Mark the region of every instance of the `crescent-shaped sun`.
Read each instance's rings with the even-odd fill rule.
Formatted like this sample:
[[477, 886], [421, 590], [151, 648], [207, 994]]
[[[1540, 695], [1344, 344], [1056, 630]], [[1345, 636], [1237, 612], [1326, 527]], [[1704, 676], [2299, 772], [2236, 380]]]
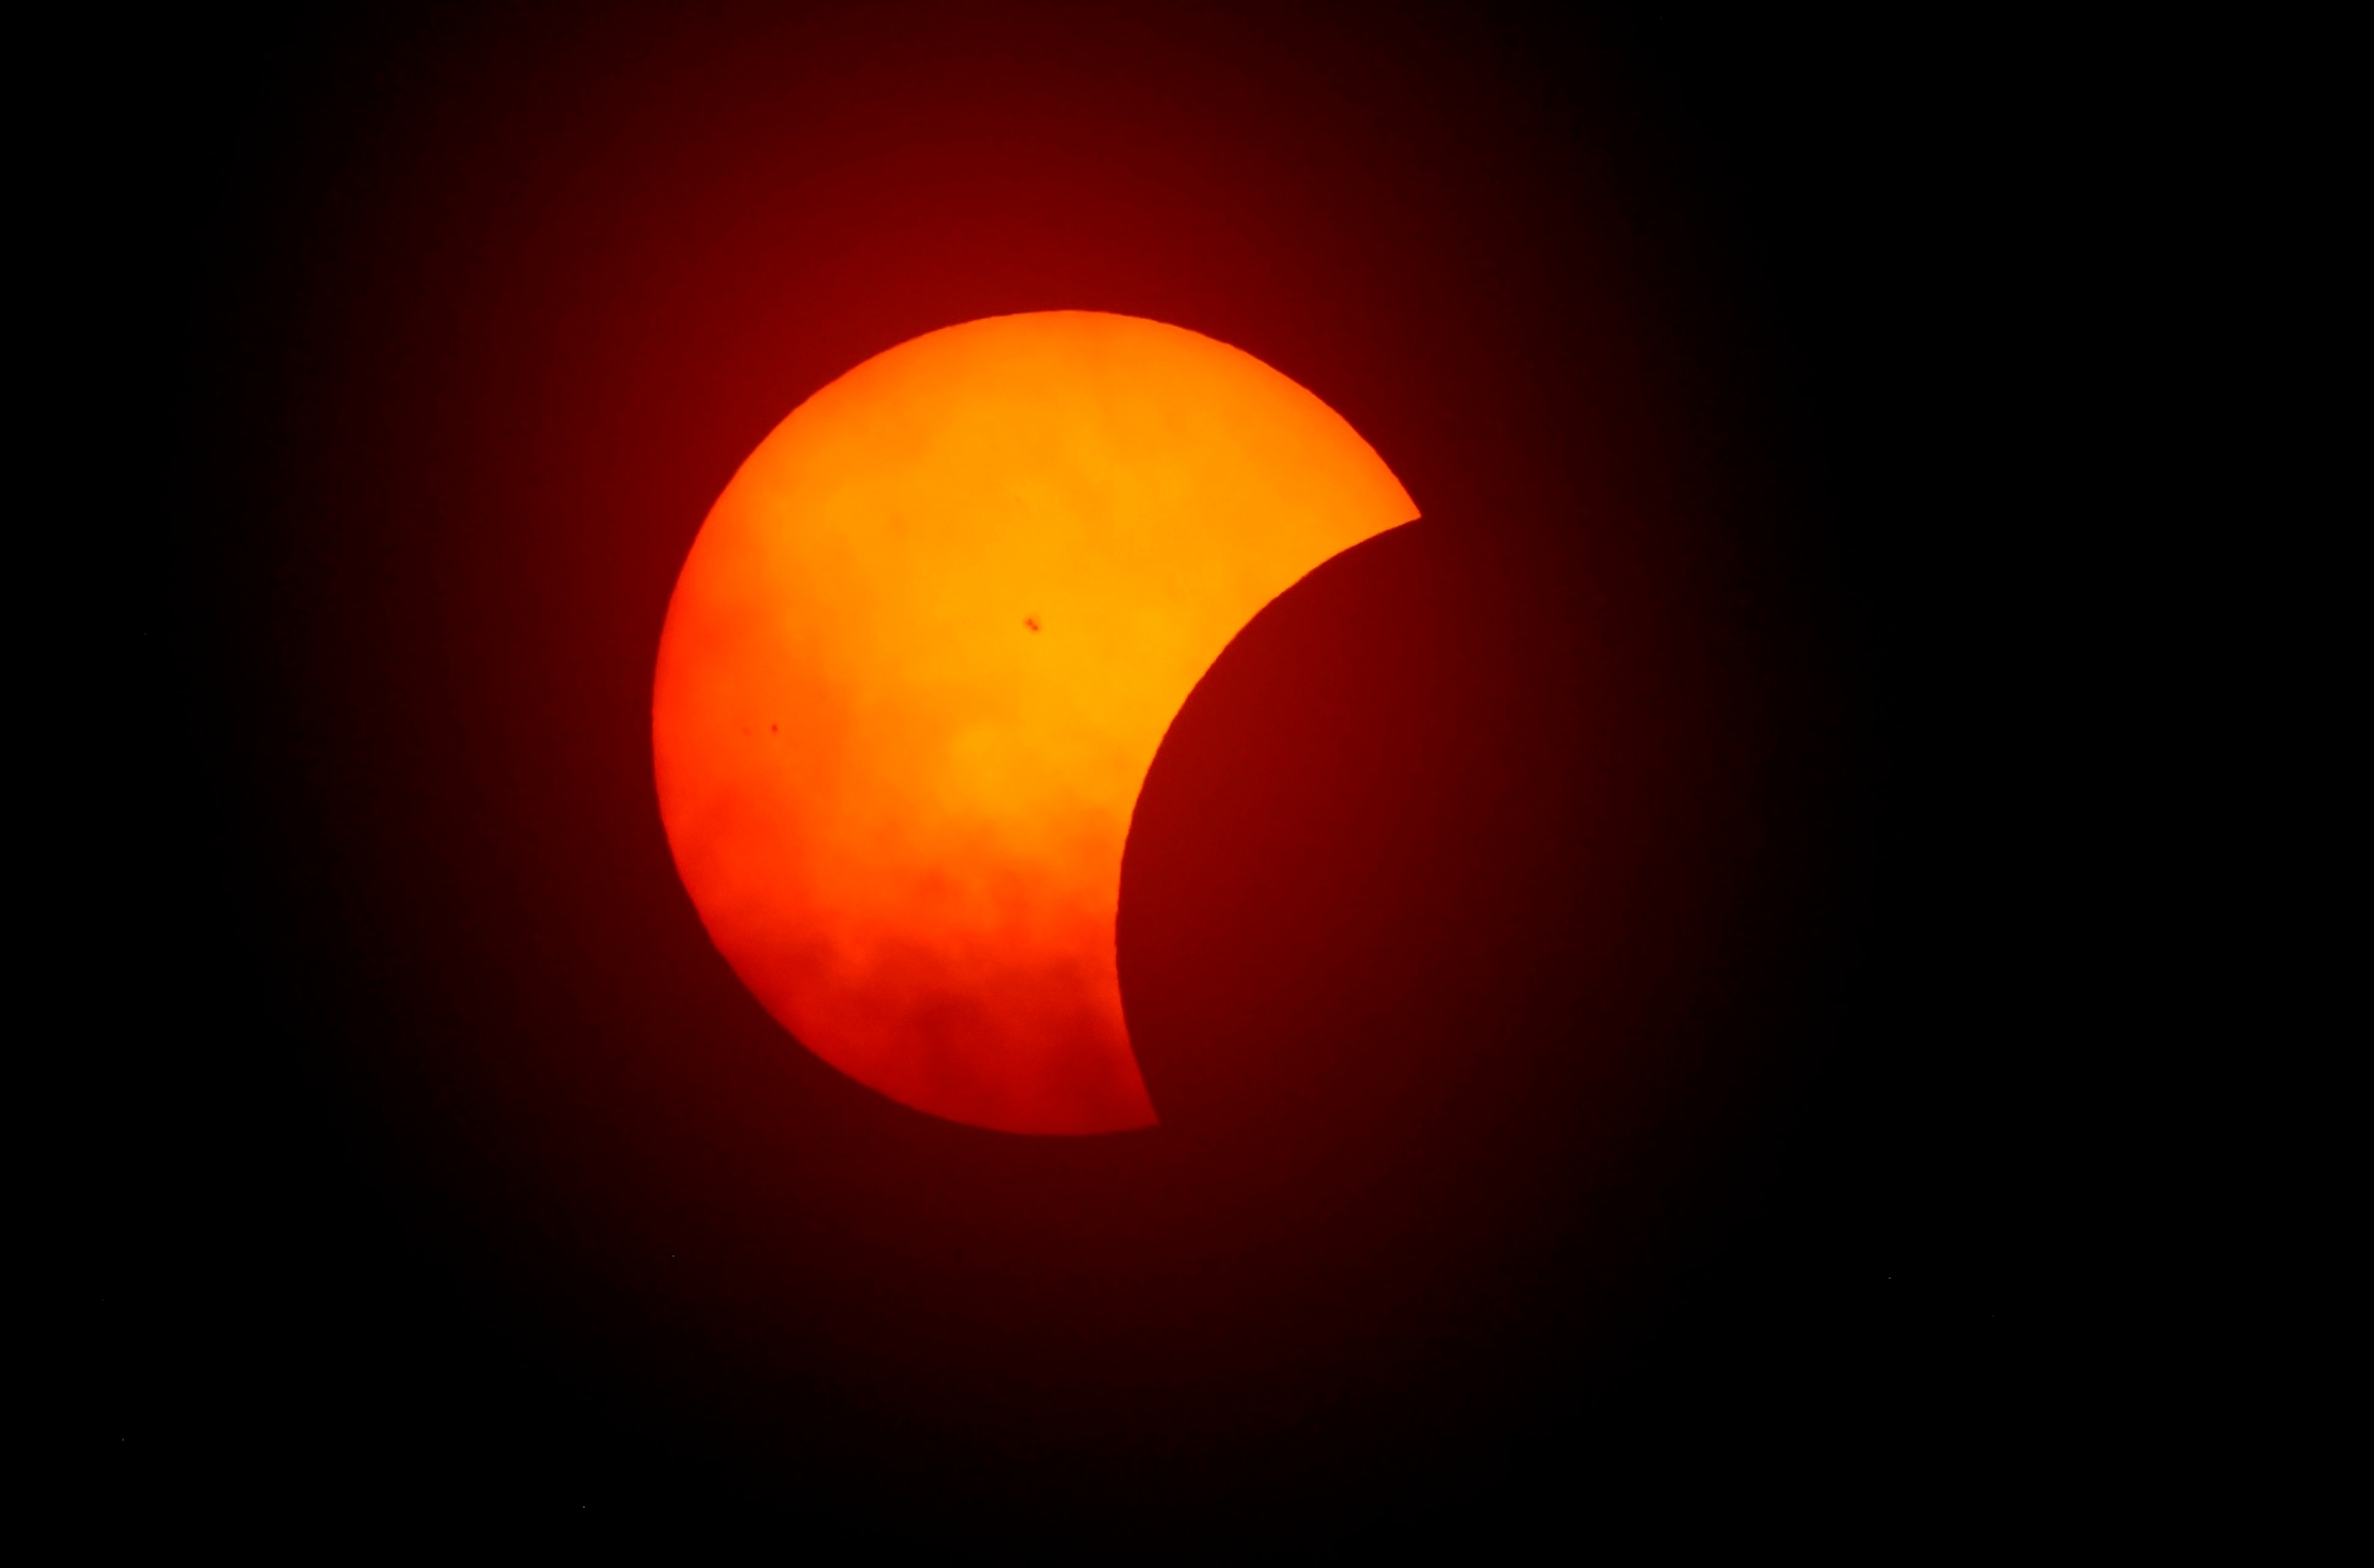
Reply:
[[1180, 327], [1116, 314], [1055, 311], [976, 321], [919, 336], [861, 364], [795, 408], [748, 457], [707, 517], [676, 584], [658, 650], [652, 726], [660, 811], [681, 878], [717, 948], [768, 1011], [819, 1058], [905, 1105], [962, 1123], [1027, 1134], [1090, 1134], [1146, 1126], [1157, 1119], [1127, 1041], [1113, 945], [1122, 855], [1137, 792], [1172, 717], [1228, 641], [1270, 600], [1330, 556], [1418, 514], [1374, 449], [1315, 395], [1248, 354]]

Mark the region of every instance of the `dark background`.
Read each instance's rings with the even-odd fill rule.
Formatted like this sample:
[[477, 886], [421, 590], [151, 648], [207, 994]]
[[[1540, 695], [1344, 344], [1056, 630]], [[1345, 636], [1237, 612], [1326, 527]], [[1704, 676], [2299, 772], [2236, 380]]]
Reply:
[[[1982, 40], [1821, 16], [1747, 20], [1690, 6], [1587, 11], [1557, 24], [1489, 9], [1231, 7], [407, 7], [193, 24], [136, 51], [143, 88], [87, 134], [129, 149], [137, 216], [100, 272], [150, 346], [136, 410], [159, 434], [101, 486], [154, 482], [102, 658], [147, 710], [94, 724], [95, 785], [126, 867], [73, 914], [155, 957], [93, 983], [101, 1076], [96, 1449], [131, 1510], [344, 1520], [476, 1511], [1139, 1542], [1157, 1535], [1600, 1517], [1652, 1505], [1686, 1525], [1951, 1504], [1991, 1463], [2016, 1362], [2004, 1265], [2022, 1175], [1984, 868], [2010, 840], [1985, 701], [1978, 535], [2004, 501], [2004, 342], [2019, 312]], [[1235, 343], [1311, 388], [1378, 446], [1426, 517], [1331, 562], [1259, 617], [1186, 705], [1133, 824], [1119, 937], [1131, 1022], [1165, 1127], [1142, 1138], [1021, 1140], [921, 1118], [838, 1077], [781, 1034], [711, 949], [670, 867], [649, 783], [650, 665], [676, 564], [735, 465], [803, 397], [865, 356], [950, 322], [1060, 306], [1142, 313]]]

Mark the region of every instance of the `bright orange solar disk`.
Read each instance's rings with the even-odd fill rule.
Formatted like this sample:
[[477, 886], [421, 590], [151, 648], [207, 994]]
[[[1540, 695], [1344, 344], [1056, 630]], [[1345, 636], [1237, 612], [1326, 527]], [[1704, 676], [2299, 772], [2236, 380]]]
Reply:
[[794, 410], [747, 459], [709, 514], [679, 576], [661, 641], [652, 698], [659, 807], [681, 877], [716, 946], [770, 1013], [820, 1058], [907, 1106], [961, 1122], [1019, 1133], [1088, 1134], [1148, 1126], [1156, 1119], [1126, 1038], [1113, 946], [1122, 854], [1137, 790], [1173, 715], [1222, 647], [1271, 599], [1328, 557], [1416, 515], [1416, 505], [1370, 446], [1319, 398], [1249, 355], [1187, 330], [1128, 316], [1062, 311], [980, 320], [914, 338], [856, 367]]

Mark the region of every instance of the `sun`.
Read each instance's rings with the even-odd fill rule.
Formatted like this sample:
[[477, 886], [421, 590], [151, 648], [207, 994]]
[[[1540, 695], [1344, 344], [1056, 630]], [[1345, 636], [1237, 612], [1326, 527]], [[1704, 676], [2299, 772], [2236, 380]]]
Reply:
[[960, 1122], [1017, 1133], [1092, 1134], [1146, 1126], [1158, 1120], [1130, 1050], [1113, 949], [1122, 855], [1137, 792], [1173, 715], [1229, 639], [1271, 599], [1334, 554], [1418, 515], [1407, 493], [1369, 444], [1317, 396], [1248, 354], [1187, 329], [1118, 314], [1053, 312], [981, 319], [913, 338], [859, 365], [802, 404], [751, 454], [711, 511], [683, 566], [661, 637], [653, 691], [653, 752], [660, 809], [681, 879], [717, 948], [765, 1008], [817, 1056], [907, 1106]]

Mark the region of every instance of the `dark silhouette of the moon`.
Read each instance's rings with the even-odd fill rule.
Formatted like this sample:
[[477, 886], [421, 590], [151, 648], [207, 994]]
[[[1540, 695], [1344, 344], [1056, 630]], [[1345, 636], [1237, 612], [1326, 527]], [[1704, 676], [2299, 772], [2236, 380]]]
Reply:
[[1239, 1329], [1312, 1399], [1369, 1399], [1366, 1430], [1405, 1453], [1451, 1397], [1510, 1401], [1606, 1377], [1642, 1315], [1687, 1261], [1692, 1231], [1771, 1075], [1773, 993], [1804, 960], [1808, 906], [1773, 899], [1757, 876], [1780, 869], [1759, 838], [1759, 803], [1775, 785], [1772, 739], [1738, 706], [1745, 644], [1693, 619], [1685, 596], [1579, 529], [1520, 528], [1452, 514], [1394, 529], [1321, 567], [1247, 626], [1174, 722], [1140, 796], [1124, 864], [1119, 952], [1133, 1038], [1207, 1230], [1271, 1262], [1260, 1285], [1273, 1307]]

